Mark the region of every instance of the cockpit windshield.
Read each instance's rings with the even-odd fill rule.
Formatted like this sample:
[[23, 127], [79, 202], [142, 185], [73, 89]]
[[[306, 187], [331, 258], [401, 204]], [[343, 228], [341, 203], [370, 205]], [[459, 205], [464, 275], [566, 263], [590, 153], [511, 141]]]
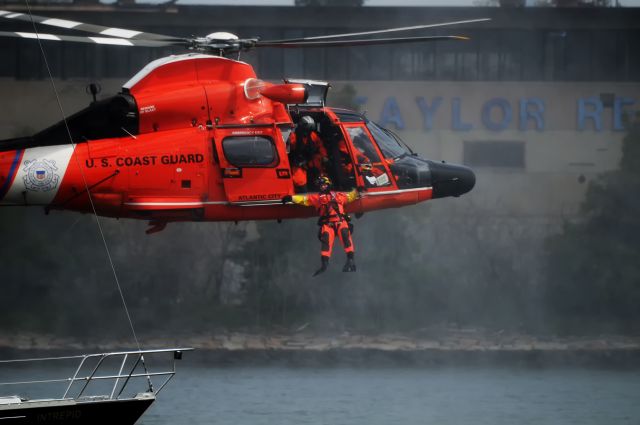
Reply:
[[411, 153], [406, 147], [402, 145], [398, 139], [389, 131], [379, 126], [370, 120], [366, 125], [376, 141], [381, 151], [385, 158], [390, 158], [395, 159], [406, 155], [410, 155]]

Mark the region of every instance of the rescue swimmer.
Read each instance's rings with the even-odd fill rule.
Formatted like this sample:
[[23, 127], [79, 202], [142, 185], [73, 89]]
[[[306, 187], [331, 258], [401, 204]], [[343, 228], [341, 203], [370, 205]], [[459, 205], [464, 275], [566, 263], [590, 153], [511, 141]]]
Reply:
[[352, 228], [349, 217], [344, 210], [344, 205], [357, 199], [359, 194], [356, 189], [346, 193], [331, 191], [331, 180], [325, 176], [320, 176], [316, 181], [321, 192], [313, 194], [286, 196], [282, 199], [283, 204], [290, 202], [300, 205], [316, 207], [319, 217], [318, 224], [320, 225], [319, 238], [321, 242], [321, 265], [313, 276], [323, 273], [327, 268], [336, 236], [338, 236], [343, 246], [347, 259], [342, 272], [356, 272], [356, 267], [354, 257], [354, 248], [351, 234]]

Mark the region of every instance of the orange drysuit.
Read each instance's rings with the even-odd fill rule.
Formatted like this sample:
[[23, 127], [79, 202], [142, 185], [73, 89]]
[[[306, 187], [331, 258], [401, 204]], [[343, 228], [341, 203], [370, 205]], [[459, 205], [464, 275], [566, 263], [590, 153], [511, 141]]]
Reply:
[[331, 257], [333, 244], [337, 235], [340, 239], [346, 253], [354, 253], [354, 248], [347, 216], [344, 210], [344, 205], [357, 199], [358, 195], [356, 190], [347, 193], [331, 191], [324, 193], [292, 196], [292, 201], [297, 204], [315, 207], [320, 217], [319, 223], [321, 226], [320, 232], [321, 248], [321, 255], [328, 258]]

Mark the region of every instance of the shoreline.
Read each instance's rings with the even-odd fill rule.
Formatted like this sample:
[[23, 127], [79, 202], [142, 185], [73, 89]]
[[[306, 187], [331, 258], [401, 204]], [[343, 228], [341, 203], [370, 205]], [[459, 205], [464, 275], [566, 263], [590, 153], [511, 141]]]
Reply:
[[[371, 335], [343, 333], [339, 335], [334, 335], [303, 333], [278, 333], [260, 334], [236, 332], [221, 332], [213, 334], [197, 334], [166, 337], [151, 336], [140, 340], [141, 344], [146, 347], [172, 346], [179, 347], [189, 346], [197, 349], [215, 351], [253, 351], [257, 350], [278, 351], [305, 351], [318, 352], [338, 349], [345, 350], [355, 349], [393, 352], [412, 351], [501, 351], [505, 352], [518, 351], [640, 351], [640, 336], [618, 335], [578, 336], [536, 336], [523, 334], [489, 333], [474, 331], [450, 331], [427, 335], [382, 334]], [[0, 349], [31, 350], [80, 350], [95, 349], [108, 350], [124, 348], [134, 350], [137, 346], [132, 339], [111, 339], [60, 337], [48, 334], [24, 333], [4, 334], [0, 333]]]
[[[527, 335], [470, 331], [448, 331], [436, 335], [408, 336], [393, 334], [369, 335], [342, 334], [335, 336], [295, 333], [262, 335], [234, 332], [219, 333], [214, 335], [190, 335], [168, 338], [146, 338], [140, 342], [144, 348], [176, 347], [191, 347], [197, 349], [187, 357], [209, 364], [230, 365], [261, 364], [267, 365], [282, 364], [298, 366], [347, 365], [406, 365], [427, 366], [431, 365], [500, 364], [541, 366], [546, 365], [590, 365], [624, 367], [640, 367], [640, 336], [604, 335], [596, 337], [538, 337]], [[0, 335], [0, 359], [18, 358], [26, 356], [47, 356], [60, 353], [93, 353], [120, 350], [134, 350], [138, 347], [130, 340], [91, 341], [34, 334]]]

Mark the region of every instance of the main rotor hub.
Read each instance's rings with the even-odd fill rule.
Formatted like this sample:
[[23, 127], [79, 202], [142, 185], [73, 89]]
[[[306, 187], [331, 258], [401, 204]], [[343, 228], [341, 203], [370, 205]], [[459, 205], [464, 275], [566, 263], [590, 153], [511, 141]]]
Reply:
[[235, 41], [240, 39], [234, 34], [227, 32], [215, 32], [206, 36], [205, 39], [209, 41]]

